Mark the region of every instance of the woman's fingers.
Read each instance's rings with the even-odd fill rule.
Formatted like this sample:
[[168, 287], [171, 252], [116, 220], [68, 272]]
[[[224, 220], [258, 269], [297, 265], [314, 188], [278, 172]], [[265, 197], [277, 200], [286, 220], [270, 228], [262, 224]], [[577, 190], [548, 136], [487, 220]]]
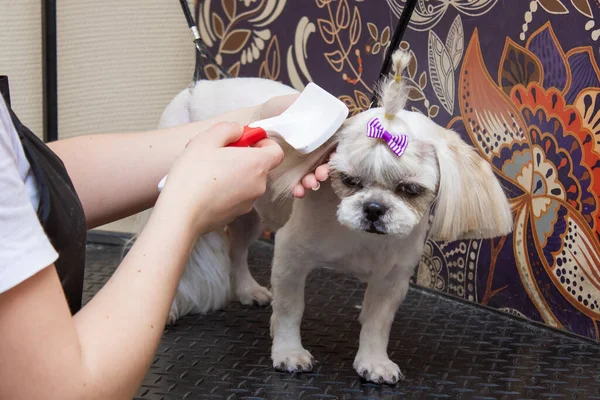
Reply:
[[329, 166], [328, 164], [324, 164], [320, 166], [315, 170], [315, 176], [318, 181], [322, 182], [328, 179], [329, 175]]
[[297, 184], [293, 190], [293, 193], [294, 197], [298, 198], [302, 198], [304, 197], [306, 193], [305, 189], [303, 185], [299, 183], [300, 184]]
[[210, 128], [203, 134], [196, 135], [188, 144], [186, 147], [195, 143], [199, 143], [200, 146], [205, 146], [208, 144], [218, 147], [224, 147], [240, 139], [243, 132], [243, 127], [237, 124], [228, 122], [219, 122]]
[[270, 170], [280, 165], [283, 160], [284, 154], [282, 148], [274, 141], [270, 139], [263, 139], [255, 144], [254, 147], [261, 150], [263, 159], [267, 164], [268, 169]]
[[278, 96], [272, 98], [265, 102], [261, 107], [260, 115], [260, 119], [264, 119], [272, 117], [279, 115], [293, 104], [297, 99], [300, 93], [294, 94]]
[[297, 184], [294, 188], [292, 192], [293, 196], [297, 198], [303, 198], [306, 194], [306, 190], [318, 190], [320, 187], [320, 182], [326, 181], [329, 176], [329, 167], [327, 164], [323, 164], [316, 168], [315, 173], [310, 173], [306, 175], [302, 178], [301, 182]]
[[317, 179], [313, 173], [308, 173], [310, 174], [305, 175], [301, 182], [303, 186], [307, 189], [311, 189], [315, 190], [319, 188], [320, 185]]
[[315, 173], [309, 173], [302, 179], [301, 183], [304, 188], [309, 189], [318, 190], [320, 186], [320, 182], [327, 180], [329, 173], [329, 168], [327, 164], [325, 164], [318, 167], [315, 171]]

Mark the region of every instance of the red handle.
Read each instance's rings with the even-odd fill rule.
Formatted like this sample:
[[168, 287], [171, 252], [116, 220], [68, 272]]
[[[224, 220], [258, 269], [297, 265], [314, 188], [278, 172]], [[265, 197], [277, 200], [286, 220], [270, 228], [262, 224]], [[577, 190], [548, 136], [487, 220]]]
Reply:
[[250, 146], [263, 139], [267, 138], [267, 134], [265, 130], [259, 127], [252, 128], [248, 126], [244, 126], [243, 134], [242, 134], [241, 138], [234, 142], [229, 144], [228, 147], [246, 147]]

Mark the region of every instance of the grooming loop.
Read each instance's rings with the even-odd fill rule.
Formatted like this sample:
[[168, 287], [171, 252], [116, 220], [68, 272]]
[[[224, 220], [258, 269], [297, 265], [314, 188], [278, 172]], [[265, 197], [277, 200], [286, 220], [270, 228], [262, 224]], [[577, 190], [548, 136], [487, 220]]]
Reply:
[[194, 81], [199, 80], [202, 74], [203, 68], [206, 64], [210, 64], [214, 65], [223, 77], [228, 78], [232, 77], [217, 61], [203, 42], [200, 36], [199, 32], [188, 5], [187, 0], [180, 0], [181, 7], [192, 36], [192, 39], [195, 45], [196, 51], [196, 65], [194, 73]]
[[[413, 12], [419, 0], [406, 0], [402, 13], [395, 28], [393, 36], [388, 47], [387, 48], [384, 60], [379, 74], [379, 78], [376, 87], [380, 87], [381, 83], [386, 80], [389, 72], [392, 67], [392, 54], [397, 51], [410, 21]], [[377, 107], [380, 105], [380, 99], [377, 95], [377, 91], [376, 89], [373, 97], [370, 108]]]

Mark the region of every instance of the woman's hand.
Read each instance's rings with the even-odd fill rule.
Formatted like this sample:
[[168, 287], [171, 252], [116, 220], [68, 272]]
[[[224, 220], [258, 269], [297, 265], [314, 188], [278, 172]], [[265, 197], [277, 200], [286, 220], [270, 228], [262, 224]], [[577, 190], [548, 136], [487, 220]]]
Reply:
[[242, 126], [230, 123], [219, 123], [204, 133], [200, 134], [190, 142], [183, 153], [174, 164], [169, 173], [166, 185], [158, 200], [156, 207], [166, 207], [169, 213], [180, 213], [183, 221], [190, 221], [195, 234], [210, 231], [225, 225], [237, 217], [251, 211], [254, 201], [265, 193], [268, 172], [283, 161], [283, 151], [274, 141], [266, 139], [249, 148], [224, 147], [240, 138], [242, 134]]
[[329, 173], [329, 168], [328, 164], [322, 164], [316, 168], [315, 173], [310, 173], [304, 176], [300, 183], [297, 184], [293, 190], [293, 195], [297, 198], [302, 198], [306, 195], [306, 190], [318, 190], [320, 187], [320, 183], [328, 179]]
[[[305, 175], [301, 181], [296, 186], [293, 191], [293, 195], [297, 198], [302, 198], [306, 195], [306, 190], [318, 190], [320, 187], [320, 182], [327, 180], [329, 173], [329, 168], [328, 164], [323, 164], [316, 168], [315, 172]], [[290, 107], [300, 94], [291, 94], [289, 95], [277, 96], [270, 99], [261, 105], [259, 114], [261, 119], [264, 119], [276, 116], [280, 114]]]
[[296, 100], [299, 97], [300, 93], [296, 93], [298, 94], [293, 94], [277, 96], [271, 98], [261, 105], [258, 114], [258, 120], [260, 120], [274, 117], [279, 115], [289, 108]]

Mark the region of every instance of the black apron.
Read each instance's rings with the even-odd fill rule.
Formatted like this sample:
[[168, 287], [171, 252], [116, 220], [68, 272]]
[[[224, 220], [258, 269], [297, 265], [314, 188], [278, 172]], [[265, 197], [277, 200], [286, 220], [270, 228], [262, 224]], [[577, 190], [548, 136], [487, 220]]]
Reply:
[[37, 214], [42, 226], [59, 256], [55, 264], [72, 315], [81, 309], [82, 298], [87, 230], [84, 212], [81, 203], [63, 163], [57, 155], [50, 150], [48, 146], [26, 127], [20, 121], [11, 108], [8, 80], [7, 76], [0, 76], [0, 91], [5, 100], [13, 122], [22, 144], [26, 156], [30, 164], [38, 185], [40, 200]]

